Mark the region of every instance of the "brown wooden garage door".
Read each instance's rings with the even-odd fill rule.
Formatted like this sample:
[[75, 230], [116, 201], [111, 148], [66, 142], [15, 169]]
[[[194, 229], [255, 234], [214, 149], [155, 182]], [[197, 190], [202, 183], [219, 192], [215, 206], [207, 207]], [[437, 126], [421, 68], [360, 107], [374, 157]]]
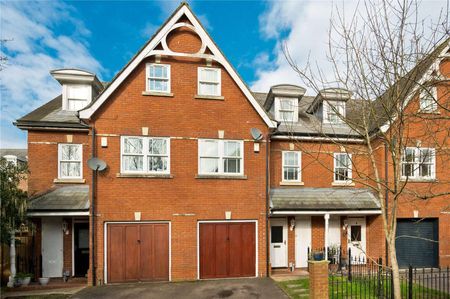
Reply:
[[233, 222], [231, 223], [202, 223], [199, 225], [200, 249], [200, 278], [215, 278], [238, 277], [248, 277], [255, 276], [256, 271], [255, 266], [255, 223], [241, 222]]
[[107, 247], [108, 253], [107, 258], [107, 268], [108, 282], [112, 283], [117, 282], [142, 281], [169, 280], [169, 231], [168, 224], [160, 223], [154, 224], [108, 224], [107, 229]]

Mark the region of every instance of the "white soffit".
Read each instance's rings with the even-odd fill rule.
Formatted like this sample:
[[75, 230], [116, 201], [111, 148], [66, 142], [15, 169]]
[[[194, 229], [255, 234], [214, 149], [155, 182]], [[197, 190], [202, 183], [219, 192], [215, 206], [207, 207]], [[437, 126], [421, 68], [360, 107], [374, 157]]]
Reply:
[[[257, 102], [248, 88], [212, 40], [189, 8], [187, 4], [183, 3], [180, 7], [159, 31], [153, 39], [149, 41], [145, 48], [140, 51], [128, 65], [113, 81], [103, 92], [93, 104], [85, 109], [78, 112], [81, 119], [89, 119], [128, 76], [146, 57], [154, 55], [182, 56], [189, 57], [195, 57], [209, 59], [213, 59], [223, 66], [233, 79], [247, 98], [253, 107], [270, 128], [276, 128], [276, 122], [272, 121], [264, 110]], [[171, 31], [180, 27], [186, 27], [196, 32], [202, 41], [202, 45], [198, 53], [193, 54], [181, 53], [176, 53], [167, 48], [166, 37]], [[193, 25], [178, 21], [184, 14]], [[163, 46], [163, 50], [155, 50], [155, 48], [160, 42]], [[206, 48], [209, 48], [212, 54], [205, 54]]]

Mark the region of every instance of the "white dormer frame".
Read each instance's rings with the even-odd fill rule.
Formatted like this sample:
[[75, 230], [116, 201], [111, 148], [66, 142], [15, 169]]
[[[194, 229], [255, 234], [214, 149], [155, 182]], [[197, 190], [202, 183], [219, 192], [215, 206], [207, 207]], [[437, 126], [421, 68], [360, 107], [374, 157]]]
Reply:
[[[95, 112], [111, 95], [141, 62], [148, 57], [158, 55], [162, 56], [185, 57], [208, 59], [213, 61], [222, 66], [227, 71], [246, 97], [250, 103], [269, 128], [276, 128], [277, 124], [271, 120], [266, 112], [258, 103], [249, 89], [216, 45], [192, 12], [186, 3], [182, 3], [179, 7], [159, 30], [155, 35], [118, 75], [99, 96], [97, 100], [85, 109], [78, 112], [81, 119], [90, 119]], [[198, 34], [202, 42], [202, 45], [197, 53], [182, 53], [174, 52], [168, 48], [166, 40], [169, 33], [173, 30], [181, 27], [188, 28]], [[184, 15], [191, 24], [177, 21]], [[155, 49], [160, 43], [163, 49], [159, 50]], [[206, 49], [209, 49], [212, 54], [208, 54]]]
[[[297, 98], [289, 97], [275, 97], [274, 104], [275, 115], [275, 119], [278, 121], [291, 123], [292, 122], [298, 122], [298, 112], [299, 114], [298, 100]], [[284, 100], [289, 100], [295, 103], [292, 104], [293, 109], [291, 110], [284, 110], [282, 111], [281, 106], [281, 101]], [[292, 120], [287, 120], [287, 121], [281, 117], [281, 112], [293, 112], [294, 115]]]
[[[70, 110], [69, 107], [69, 92], [70, 88], [77, 87], [81, 87], [88, 88], [87, 97], [85, 100], [86, 102], [86, 106], [90, 104], [92, 100], [92, 86], [88, 84], [65, 84], [65, 82], [62, 86], [62, 108], [63, 110], [72, 111], [78, 111], [76, 110]], [[82, 98], [76, 97], [73, 99], [78, 100], [83, 100]]]
[[[322, 118], [323, 116], [323, 123], [330, 124], [343, 124], [344, 122], [343, 118], [347, 117], [346, 116], [346, 103], [347, 102], [343, 101], [324, 100], [322, 106], [323, 104]], [[328, 118], [328, 113], [330, 112], [334, 113], [337, 117], [337, 122], [330, 122]], [[344, 108], [340, 111], [339, 107], [336, 106], [341, 105], [343, 105], [340, 107]], [[334, 104], [338, 104], [339, 105], [334, 105]]]

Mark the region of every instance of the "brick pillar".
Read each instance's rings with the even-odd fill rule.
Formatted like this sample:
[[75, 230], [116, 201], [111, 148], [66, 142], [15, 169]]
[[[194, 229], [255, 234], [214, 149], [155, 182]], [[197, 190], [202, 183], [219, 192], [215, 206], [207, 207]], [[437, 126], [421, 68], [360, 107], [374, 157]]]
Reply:
[[328, 280], [328, 267], [329, 261], [309, 261], [309, 270], [310, 284], [309, 289], [310, 299], [321, 299], [329, 297]]

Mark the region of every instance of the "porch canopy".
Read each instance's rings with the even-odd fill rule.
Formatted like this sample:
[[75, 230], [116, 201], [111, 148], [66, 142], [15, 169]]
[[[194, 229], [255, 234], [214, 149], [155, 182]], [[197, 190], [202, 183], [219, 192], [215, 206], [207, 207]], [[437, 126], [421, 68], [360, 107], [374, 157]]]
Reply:
[[65, 186], [57, 187], [37, 196], [31, 198], [28, 204], [28, 216], [89, 216], [89, 186], [85, 185], [69, 185]]
[[311, 215], [316, 214], [320, 215], [329, 214], [381, 214], [380, 204], [378, 200], [375, 196], [369, 189], [355, 188], [273, 188], [271, 191], [271, 208], [272, 214], [283, 214], [287, 215], [298, 214], [307, 214]]

